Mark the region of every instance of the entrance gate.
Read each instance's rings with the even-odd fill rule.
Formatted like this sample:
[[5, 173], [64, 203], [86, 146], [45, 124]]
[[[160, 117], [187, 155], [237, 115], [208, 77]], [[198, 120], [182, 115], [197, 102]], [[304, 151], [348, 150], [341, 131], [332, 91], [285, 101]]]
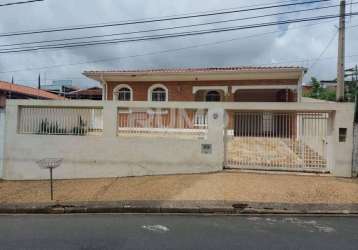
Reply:
[[305, 171], [306, 172], [328, 172], [327, 159], [328, 113], [278, 112], [243, 112], [231, 111], [229, 116], [230, 120], [226, 135], [226, 168], [257, 170]]

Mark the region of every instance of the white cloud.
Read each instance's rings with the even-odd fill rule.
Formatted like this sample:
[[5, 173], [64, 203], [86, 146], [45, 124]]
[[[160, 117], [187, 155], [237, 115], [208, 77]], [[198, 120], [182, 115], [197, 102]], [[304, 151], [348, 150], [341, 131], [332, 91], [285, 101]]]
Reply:
[[[39, 73], [49, 81], [53, 79], [73, 79], [74, 83], [85, 84], [94, 84], [88, 80], [83, 79], [81, 72], [88, 69], [142, 68], [218, 66], [279, 64], [310, 66], [326, 47], [335, 31], [334, 25], [338, 22], [334, 21], [312, 26], [306, 26], [313, 23], [302, 23], [286, 26], [244, 30], [200, 36], [111, 45], [98, 46], [83, 48], [25, 53], [0, 55], [0, 72], [12, 71], [18, 69], [35, 68], [56, 65], [69, 65], [65, 67], [58, 67], [28, 71], [9, 72], [5, 74], [0, 74], [0, 79], [9, 80], [13, 74], [18, 82], [29, 85], [36, 85], [36, 80]], [[3, 21], [0, 25], [0, 33], [56, 27], [110, 22], [134, 19], [142, 19], [146, 18], [228, 8], [273, 2], [273, 0], [242, 0], [210, 1], [198, 0], [194, 1], [186, 0], [177, 1], [157, 0], [124, 0], [120, 1], [114, 0], [60, 0], [47, 0], [42, 3], [28, 5], [8, 7], [0, 9]], [[0, 38], [0, 44], [10, 44], [19, 42], [55, 39], [85, 35], [95, 35], [164, 27], [172, 25], [184, 25], [193, 23], [231, 18], [238, 18], [275, 12], [300, 9], [297, 7], [232, 14], [228, 16], [207, 17], [194, 20], [185, 20], [126, 27], [117, 27], [109, 29], [93, 29], [85, 31], [50, 33], [31, 36]], [[336, 41], [334, 41], [307, 76], [313, 75], [323, 78], [334, 78], [336, 69]], [[218, 27], [241, 25], [257, 22], [265, 22], [303, 17], [338, 13], [338, 8], [324, 10], [305, 13], [223, 24]], [[231, 39], [237, 40], [168, 53], [129, 58], [129, 56], [204, 44]], [[357, 48], [353, 44], [358, 38], [358, 26], [348, 31], [347, 42], [347, 55], [358, 54]], [[123, 59], [71, 66], [69, 64], [87, 61], [93, 61], [116, 57], [124, 57]], [[347, 57], [348, 66], [358, 63], [358, 57]], [[347, 26], [358, 24], [355, 16]], [[277, 32], [271, 34], [255, 36], [266, 32]], [[337, 4], [338, 0], [329, 4]], [[246, 38], [253, 35], [256, 37]], [[313, 7], [317, 5], [304, 7]], [[210, 28], [217, 26], [205, 27]]]

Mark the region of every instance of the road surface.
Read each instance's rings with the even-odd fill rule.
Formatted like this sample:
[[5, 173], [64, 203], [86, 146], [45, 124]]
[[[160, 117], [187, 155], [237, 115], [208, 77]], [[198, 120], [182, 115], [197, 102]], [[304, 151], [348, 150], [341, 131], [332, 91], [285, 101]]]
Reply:
[[234, 249], [334, 249], [358, 249], [358, 217], [290, 217], [224, 216], [207, 216], [153, 215], [9, 215], [0, 216], [0, 250], [13, 249], [80, 249], [84, 250], [101, 249]]

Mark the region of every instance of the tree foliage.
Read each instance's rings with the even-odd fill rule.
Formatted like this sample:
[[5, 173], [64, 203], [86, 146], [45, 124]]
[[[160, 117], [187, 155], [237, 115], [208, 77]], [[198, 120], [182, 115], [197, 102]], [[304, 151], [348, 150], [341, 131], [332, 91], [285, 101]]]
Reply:
[[335, 101], [336, 99], [336, 95], [335, 91], [323, 88], [320, 82], [317, 78], [313, 77], [311, 79], [312, 88], [310, 92], [304, 95], [305, 97], [309, 97], [311, 98], [324, 100], [331, 101]]
[[[344, 101], [349, 102], [356, 102], [358, 93], [358, 66], [355, 66], [355, 67], [348, 69], [345, 70], [345, 96]], [[311, 80], [312, 88], [310, 92], [305, 94], [304, 96], [307, 97], [324, 100], [332, 101], [336, 101], [336, 95], [335, 91], [331, 89], [327, 89], [323, 88], [320, 82], [314, 77], [312, 77]]]

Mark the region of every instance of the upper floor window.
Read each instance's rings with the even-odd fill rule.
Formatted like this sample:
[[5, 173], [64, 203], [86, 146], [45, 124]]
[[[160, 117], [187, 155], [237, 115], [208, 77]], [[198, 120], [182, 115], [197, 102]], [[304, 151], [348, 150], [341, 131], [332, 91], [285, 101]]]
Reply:
[[131, 90], [128, 88], [123, 88], [119, 90], [118, 93], [118, 100], [121, 101], [131, 101]]
[[221, 100], [221, 96], [219, 92], [217, 91], [211, 91], [207, 92], [205, 100], [207, 101], [205, 102], [220, 102]]
[[156, 101], [161, 102], [166, 101], [166, 93], [165, 89], [161, 88], [157, 88], [152, 91], [152, 101]]
[[133, 91], [131, 87], [129, 85], [125, 84], [120, 84], [122, 85], [118, 85], [113, 91], [113, 100], [126, 101], [132, 101], [133, 99]]
[[164, 102], [168, 101], [168, 90], [165, 86], [161, 85], [154, 85], [150, 88], [149, 89], [148, 94], [148, 98], [150, 101], [157, 102]]

